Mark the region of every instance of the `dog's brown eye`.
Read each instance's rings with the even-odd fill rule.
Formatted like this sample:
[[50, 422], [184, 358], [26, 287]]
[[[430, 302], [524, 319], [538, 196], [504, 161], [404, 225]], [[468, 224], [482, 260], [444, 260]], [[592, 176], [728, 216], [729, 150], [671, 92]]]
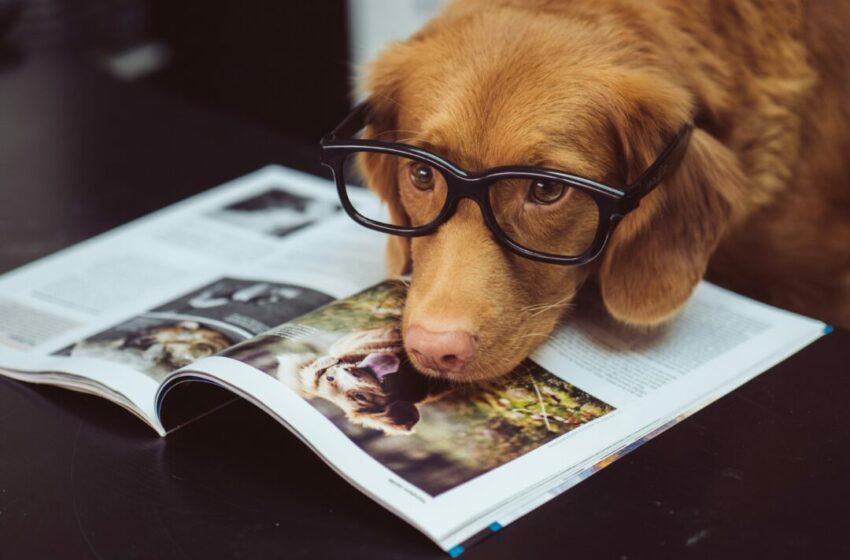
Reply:
[[421, 162], [411, 162], [409, 165], [409, 175], [411, 183], [418, 189], [424, 191], [428, 191], [433, 190], [435, 183], [435, 172], [433, 168]]
[[533, 203], [546, 205], [554, 203], [563, 196], [567, 189], [566, 185], [558, 182], [541, 180], [533, 180], [530, 188], [529, 197]]
[[335, 378], [331, 375], [326, 375], [326, 380], [329, 382], [333, 382]]
[[359, 401], [364, 402], [368, 399], [366, 397], [363, 393], [359, 393], [359, 392], [353, 395], [355, 399]]

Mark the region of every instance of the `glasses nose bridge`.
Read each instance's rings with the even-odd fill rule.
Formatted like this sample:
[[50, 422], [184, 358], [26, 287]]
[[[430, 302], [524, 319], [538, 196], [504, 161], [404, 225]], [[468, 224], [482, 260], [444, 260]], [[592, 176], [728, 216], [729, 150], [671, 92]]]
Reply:
[[471, 200], [477, 205], [483, 220], [488, 228], [492, 229], [497, 226], [494, 221], [489, 201], [489, 187], [498, 180], [497, 178], [452, 176], [449, 185], [449, 191], [446, 203], [446, 213], [442, 223], [446, 223], [455, 216], [461, 201], [465, 199]]
[[450, 211], [449, 217], [455, 213], [459, 204], [462, 199], [468, 199], [474, 201], [478, 206], [485, 218], [489, 210], [489, 202], [488, 195], [490, 186], [498, 179], [492, 179], [488, 177], [474, 177], [452, 176], [450, 182], [447, 204]]

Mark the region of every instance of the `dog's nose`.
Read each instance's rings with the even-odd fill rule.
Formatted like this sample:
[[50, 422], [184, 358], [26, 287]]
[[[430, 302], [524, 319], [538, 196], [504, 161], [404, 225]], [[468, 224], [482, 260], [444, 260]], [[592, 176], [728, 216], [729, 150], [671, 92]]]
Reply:
[[433, 332], [417, 325], [412, 325], [406, 334], [406, 343], [407, 351], [418, 361], [427, 368], [445, 373], [459, 371], [474, 358], [477, 348], [477, 341], [472, 335], [464, 331]]

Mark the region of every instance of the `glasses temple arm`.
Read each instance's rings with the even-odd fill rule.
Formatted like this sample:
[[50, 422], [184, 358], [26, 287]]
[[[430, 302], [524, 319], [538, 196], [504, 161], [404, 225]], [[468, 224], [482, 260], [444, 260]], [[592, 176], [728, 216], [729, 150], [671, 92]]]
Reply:
[[366, 126], [367, 116], [370, 110], [369, 101], [363, 101], [356, 106], [334, 130], [322, 140], [335, 140], [345, 138], [351, 138], [359, 131]]
[[657, 186], [677, 169], [683, 158], [693, 130], [693, 125], [688, 124], [681, 129], [652, 164], [633, 184], [627, 191], [625, 199], [629, 201], [631, 208], [637, 207], [641, 199], [647, 195]]

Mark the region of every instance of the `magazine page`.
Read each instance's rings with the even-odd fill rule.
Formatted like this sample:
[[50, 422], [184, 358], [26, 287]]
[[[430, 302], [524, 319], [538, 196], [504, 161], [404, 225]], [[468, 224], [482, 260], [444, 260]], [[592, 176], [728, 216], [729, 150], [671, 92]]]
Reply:
[[679, 318], [660, 329], [635, 331], [612, 322], [594, 298], [586, 298], [545, 345], [508, 377], [485, 386], [457, 386], [417, 373], [405, 359], [399, 325], [406, 289], [404, 281], [387, 281], [359, 294], [337, 301], [181, 371], [164, 385], [158, 398], [159, 407], [168, 407], [168, 389], [188, 380], [214, 380], [255, 403], [287, 425], [348, 480], [418, 528], [447, 550], [507, 523], [581, 479], [607, 458], [615, 458], [624, 448], [735, 387], [822, 335], [824, 324], [742, 298], [704, 282]]
[[357, 226], [340, 211], [334, 186], [330, 182], [274, 165], [182, 202], [0, 277], [0, 373], [20, 379], [100, 394], [132, 410], [160, 430], [153, 409], [153, 399], [160, 382], [174, 370], [222, 350], [299, 315], [379, 281], [384, 276], [384, 241], [381, 235]]

